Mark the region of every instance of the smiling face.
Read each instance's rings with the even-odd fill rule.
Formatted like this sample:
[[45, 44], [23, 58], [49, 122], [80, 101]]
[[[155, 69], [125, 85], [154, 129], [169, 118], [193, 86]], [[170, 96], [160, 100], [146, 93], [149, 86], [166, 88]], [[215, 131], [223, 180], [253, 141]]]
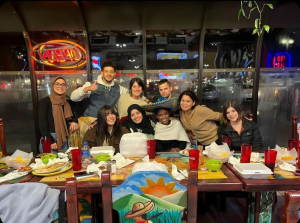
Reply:
[[195, 101], [192, 100], [191, 97], [190, 97], [187, 95], [183, 95], [180, 102], [181, 109], [184, 111], [190, 111], [195, 104]]
[[157, 117], [160, 123], [164, 125], [168, 125], [169, 123], [169, 119], [170, 115], [168, 111], [164, 109], [160, 109], [157, 113]]
[[107, 66], [103, 68], [103, 72], [102, 70], [101, 73], [103, 77], [103, 82], [106, 84], [110, 84], [113, 80], [115, 76], [115, 69], [112, 67]]
[[172, 87], [170, 87], [168, 83], [164, 83], [164, 84], [159, 85], [159, 91], [161, 96], [164, 97], [169, 98], [170, 96], [172, 91]]
[[55, 81], [54, 86], [53, 88], [55, 93], [60, 94], [60, 95], [65, 93], [66, 91], [66, 84], [65, 80], [61, 79], [59, 79]]
[[239, 117], [238, 113], [233, 107], [229, 107], [227, 110], [226, 116], [228, 120], [235, 122], [239, 119]]
[[141, 87], [137, 82], [133, 82], [135, 83], [133, 84], [131, 90], [132, 96], [136, 97], [140, 97], [143, 91], [142, 89], [142, 85]]
[[115, 124], [116, 120], [116, 115], [111, 112], [112, 111], [108, 110], [106, 112], [106, 121], [108, 126], [113, 126]]
[[138, 109], [133, 109], [131, 112], [131, 119], [134, 123], [138, 124], [142, 122], [143, 117], [142, 113], [137, 110]]

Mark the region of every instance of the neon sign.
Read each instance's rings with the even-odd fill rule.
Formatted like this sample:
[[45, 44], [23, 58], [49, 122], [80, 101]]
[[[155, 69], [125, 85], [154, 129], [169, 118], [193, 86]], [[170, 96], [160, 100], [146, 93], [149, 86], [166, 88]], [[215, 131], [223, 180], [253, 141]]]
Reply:
[[77, 68], [82, 66], [86, 64], [86, 52], [84, 48], [78, 44], [71, 41], [63, 40], [54, 40], [36, 45], [31, 49], [30, 54], [33, 59], [37, 62], [44, 65], [61, 68]]
[[101, 71], [101, 57], [97, 56], [92, 56], [92, 64], [93, 68], [94, 68]]
[[291, 55], [287, 52], [280, 52], [278, 53], [277, 53], [272, 57], [271, 53], [268, 53], [268, 60], [267, 58], [268, 67], [276, 68], [280, 68], [291, 67]]
[[172, 73], [174, 74], [166, 73], [159, 73], [159, 78], [162, 79], [184, 79], [186, 77], [186, 73]]

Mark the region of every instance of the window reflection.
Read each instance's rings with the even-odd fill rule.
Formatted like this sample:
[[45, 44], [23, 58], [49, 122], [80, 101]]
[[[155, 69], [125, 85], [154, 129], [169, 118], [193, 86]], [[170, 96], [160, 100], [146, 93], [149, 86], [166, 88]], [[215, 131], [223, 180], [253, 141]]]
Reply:
[[192, 88], [195, 84], [198, 74], [199, 73], [181, 72], [177, 71], [175, 72], [171, 72], [151, 73], [147, 73], [147, 90], [148, 94], [147, 97], [153, 102], [155, 102], [160, 96], [161, 98], [158, 87], [158, 82], [162, 79], [167, 79], [170, 81], [172, 88], [173, 86], [172, 95], [174, 95], [179, 96], [181, 92], [187, 90], [191, 90]]
[[200, 30], [147, 30], [146, 38], [147, 44], [147, 69], [194, 69], [199, 68], [199, 36]]
[[300, 29], [282, 29], [276, 28], [278, 29], [271, 29], [269, 33], [265, 33], [262, 48], [262, 56], [261, 54], [262, 62], [262, 67], [269, 68], [279, 68], [296, 67], [300, 67], [300, 57], [299, 53], [300, 47]]
[[1, 48], [0, 55], [0, 71], [28, 71], [29, 67], [28, 62], [28, 58], [26, 46], [24, 38], [22, 34], [23, 33], [1, 33], [0, 36], [1, 41], [0, 44]]
[[252, 35], [252, 29], [223, 29], [217, 30], [211, 29], [207, 29], [206, 31], [204, 43], [204, 68], [208, 69], [219, 68], [254, 68], [255, 60], [254, 52], [255, 50], [255, 35]]
[[110, 60], [116, 63], [118, 70], [143, 70], [143, 54], [142, 50], [143, 46], [142, 41], [142, 30], [130, 30], [128, 31], [99, 31], [90, 33], [90, 38], [92, 69], [95, 70], [101, 70], [101, 63], [106, 60]]
[[[235, 100], [241, 107], [245, 115], [249, 114], [251, 110], [251, 105], [253, 85], [253, 78], [254, 72], [250, 71], [236, 71], [234, 72], [204, 72], [202, 82], [202, 104], [204, 104], [208, 107], [215, 111], [222, 111], [222, 106], [226, 101], [231, 100]], [[196, 93], [198, 89], [197, 82], [196, 82], [192, 89]]]
[[22, 150], [27, 152], [31, 152], [32, 144], [31, 146], [30, 140], [32, 132], [34, 132], [33, 119], [32, 98], [30, 84], [30, 79], [29, 72], [27, 73], [22, 72], [20, 75], [0, 75], [0, 117], [3, 118], [4, 124], [4, 128], [6, 140], [7, 151], [10, 155], [17, 149]]
[[260, 78], [258, 108], [257, 114], [259, 126], [263, 137], [264, 147], [271, 146], [273, 149], [277, 143], [280, 146], [287, 147], [288, 140], [291, 138], [291, 117], [294, 115], [298, 116], [298, 122], [300, 115], [300, 96], [300, 71], [297, 72], [263, 71], [260, 74]]

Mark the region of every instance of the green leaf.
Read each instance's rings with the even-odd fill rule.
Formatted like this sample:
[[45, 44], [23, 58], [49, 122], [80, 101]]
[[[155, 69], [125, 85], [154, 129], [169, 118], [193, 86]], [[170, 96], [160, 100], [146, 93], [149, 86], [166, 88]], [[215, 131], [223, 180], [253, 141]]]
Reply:
[[251, 9], [250, 12], [250, 13], [257, 8], [258, 7], [255, 7]]
[[245, 12], [244, 12], [243, 8], [241, 8], [243, 16], [245, 16]]
[[252, 35], [256, 33], [257, 33], [257, 29], [258, 28], [254, 29]]
[[255, 19], [255, 28], [259, 28], [258, 25], [259, 19]]
[[240, 15], [242, 10], [240, 9], [238, 12], [238, 21], [240, 17]]
[[270, 27], [268, 25], [264, 25], [263, 27], [266, 31], [268, 34], [269, 32]]
[[248, 6], [250, 9], [252, 6], [252, 1], [249, 1]]
[[273, 9], [273, 5], [271, 4], [264, 4], [270, 7], [272, 9]]

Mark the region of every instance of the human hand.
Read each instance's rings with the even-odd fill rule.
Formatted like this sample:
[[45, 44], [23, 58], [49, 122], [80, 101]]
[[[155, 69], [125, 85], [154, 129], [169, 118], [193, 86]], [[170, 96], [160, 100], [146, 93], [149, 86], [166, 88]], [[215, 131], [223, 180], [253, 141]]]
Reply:
[[89, 91], [94, 91], [98, 89], [97, 82], [97, 80], [95, 80], [93, 84], [85, 88], [84, 87], [84, 92], [87, 93]]
[[53, 143], [52, 145], [51, 143], [51, 149], [54, 150], [58, 150], [58, 148], [57, 143]]
[[74, 122], [73, 121], [70, 125], [70, 128], [69, 129], [73, 132], [77, 131], [78, 129], [78, 124]]
[[97, 123], [98, 122], [93, 122], [95, 123], [91, 123], [88, 128], [88, 129], [92, 129]]

